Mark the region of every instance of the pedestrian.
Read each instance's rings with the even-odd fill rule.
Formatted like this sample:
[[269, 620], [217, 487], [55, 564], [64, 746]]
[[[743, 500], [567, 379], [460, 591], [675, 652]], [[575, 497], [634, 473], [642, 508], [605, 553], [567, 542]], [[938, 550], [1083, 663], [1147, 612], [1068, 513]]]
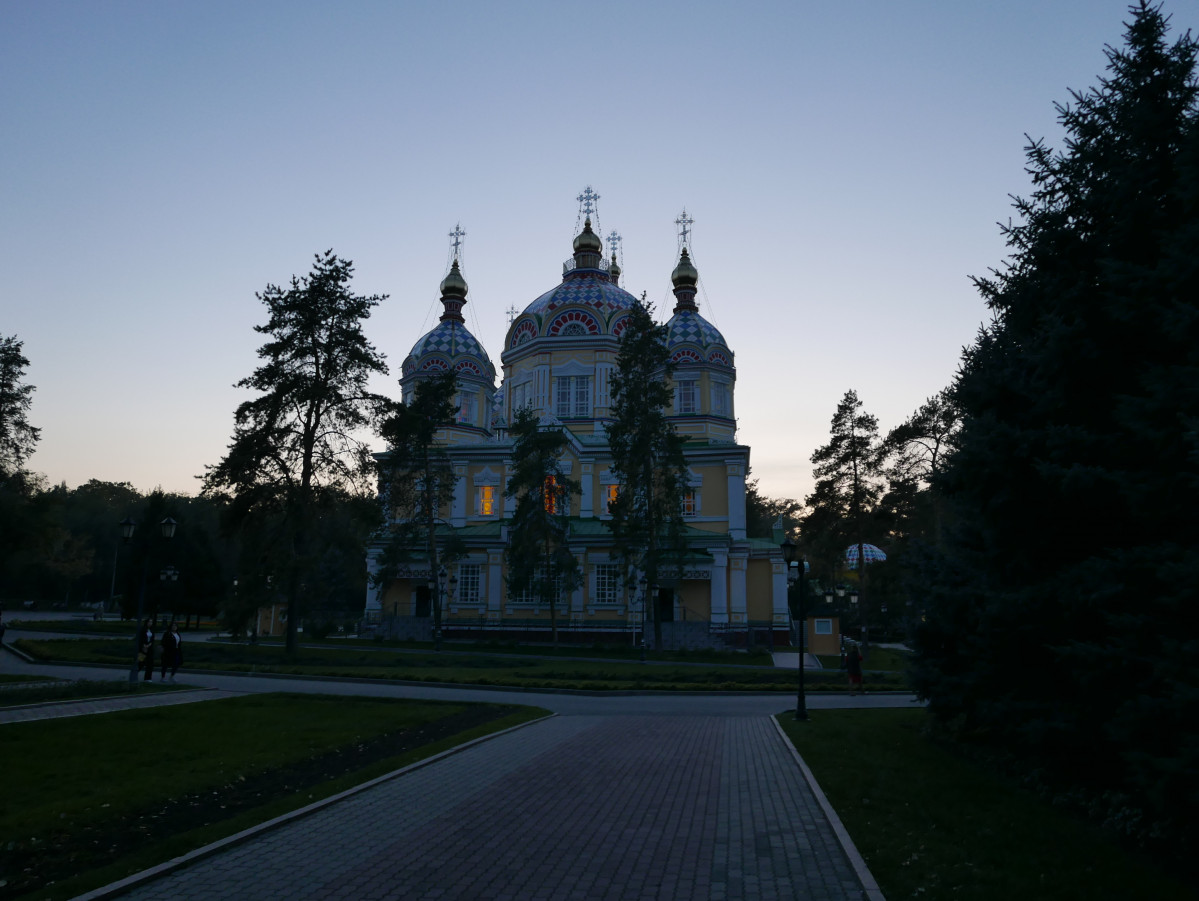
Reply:
[[154, 633], [151, 627], [151, 621], [147, 618], [143, 623], [138, 635], [138, 661], [144, 665], [144, 681], [152, 681], [152, 674], [154, 666]]
[[862, 689], [862, 656], [856, 644], [850, 644], [847, 651], [846, 665], [850, 689], [850, 695], [854, 694]]
[[167, 679], [167, 670], [170, 669], [169, 682], [175, 682], [175, 676], [182, 662], [181, 636], [176, 622], [172, 622], [168, 630], [164, 633], [162, 641], [163, 654], [161, 668], [161, 679]]

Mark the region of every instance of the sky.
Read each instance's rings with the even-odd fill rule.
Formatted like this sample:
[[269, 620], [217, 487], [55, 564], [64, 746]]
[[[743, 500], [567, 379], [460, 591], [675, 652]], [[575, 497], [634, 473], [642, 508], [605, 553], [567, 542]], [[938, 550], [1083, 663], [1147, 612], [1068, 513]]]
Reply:
[[[449, 231], [461, 222], [468, 325], [498, 365], [509, 315], [559, 283], [577, 225], [579, 193], [590, 184], [598, 194], [599, 229], [622, 234], [622, 285], [669, 316], [681, 210], [694, 218], [690, 249], [700, 274], [699, 305], [736, 354], [738, 441], [751, 447], [751, 469], [766, 496], [802, 498], [812, 490], [811, 453], [827, 441], [836, 403], [853, 388], [886, 433], [952, 381], [960, 356], [988, 315], [971, 279], [1001, 265], [1008, 253], [998, 226], [1012, 215], [1011, 196], [1029, 194], [1025, 135], [1062, 147], [1055, 105], [1096, 84], [1130, 17], [1125, 0], [758, 2], [459, 3], [373, 2], [78, 2], [10, 0], [0, 5], [0, 333], [22, 339], [34, 396], [29, 420], [43, 431], [29, 468], [71, 488], [93, 478], [186, 493], [199, 492], [198, 476], [225, 454], [237, 405], [253, 395], [233, 385], [255, 369], [265, 311], [255, 293], [309, 272], [315, 254], [330, 249], [355, 263], [355, 293], [388, 295], [364, 328], [393, 370], [374, 389], [398, 398], [399, 364], [441, 313], [438, 286], [449, 267]], [[1199, 26], [1196, 4], [1167, 0], [1175, 36]]]

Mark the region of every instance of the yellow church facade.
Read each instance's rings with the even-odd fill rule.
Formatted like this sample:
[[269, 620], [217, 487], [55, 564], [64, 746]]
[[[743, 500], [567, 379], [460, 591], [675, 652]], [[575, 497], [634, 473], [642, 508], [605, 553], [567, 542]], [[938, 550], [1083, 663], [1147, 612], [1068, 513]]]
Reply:
[[[416, 560], [382, 584], [372, 578], [366, 601], [365, 618], [383, 633], [400, 637], [428, 637], [433, 595], [443, 598], [442, 636], [549, 640], [551, 618], [548, 603], [508, 591], [504, 560], [515, 499], [503, 496], [514, 463], [507, 427], [521, 407], [530, 407], [546, 426], [561, 427], [569, 441], [560, 468], [583, 489], [569, 501], [569, 544], [583, 575], [582, 584], [556, 603], [559, 639], [582, 642], [637, 642], [660, 621], [665, 647], [706, 647], [787, 641], [790, 625], [784, 567], [777, 543], [746, 537], [746, 480], [751, 449], [736, 442], [734, 355], [721, 334], [700, 315], [695, 299], [698, 276], [684, 241], [672, 278], [676, 303], [666, 331], [674, 368], [672, 423], [685, 440], [688, 486], [683, 505], [687, 554], [671, 577], [651, 586], [621, 563], [609, 524], [608, 505], [618, 489], [605, 429], [611, 420], [611, 388], [620, 335], [636, 298], [620, 287], [615, 248], [609, 260], [588, 216], [564, 266], [561, 283], [536, 299], [510, 322], [501, 354], [502, 380], [497, 389], [493, 362], [466, 327], [461, 312], [468, 290], [456, 261], [441, 286], [444, 312], [436, 327], [417, 341], [403, 364], [401, 388], [408, 401], [420, 380], [454, 370], [459, 386], [457, 421], [436, 435], [453, 464], [455, 483], [452, 503], [440, 512], [442, 532], [458, 537], [467, 552], [438, 573]], [[379, 572], [380, 548], [373, 547], [366, 561], [373, 578]]]

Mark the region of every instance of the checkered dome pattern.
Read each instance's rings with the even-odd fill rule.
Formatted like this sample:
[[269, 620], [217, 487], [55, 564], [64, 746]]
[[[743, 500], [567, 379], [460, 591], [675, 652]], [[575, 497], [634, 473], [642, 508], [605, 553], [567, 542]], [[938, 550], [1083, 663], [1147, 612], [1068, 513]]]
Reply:
[[674, 315], [668, 322], [668, 346], [672, 348], [684, 344], [690, 344], [706, 350], [717, 347], [728, 350], [728, 346], [720, 332], [699, 314], [687, 309]]
[[596, 273], [571, 272], [559, 286], [537, 298], [525, 310], [523, 315], [535, 315], [539, 322], [545, 323], [554, 311], [569, 306], [585, 306], [596, 312], [601, 322], [608, 326], [617, 312], [630, 309], [636, 302], [635, 297]]
[[440, 358], [458, 370], [460, 363], [467, 363], [465, 370], [472, 373], [476, 368], [494, 383], [495, 369], [485, 351], [474, 336], [460, 323], [453, 320], [438, 322], [436, 327], [416, 342], [401, 368], [404, 373], [435, 367], [428, 365], [435, 358]]

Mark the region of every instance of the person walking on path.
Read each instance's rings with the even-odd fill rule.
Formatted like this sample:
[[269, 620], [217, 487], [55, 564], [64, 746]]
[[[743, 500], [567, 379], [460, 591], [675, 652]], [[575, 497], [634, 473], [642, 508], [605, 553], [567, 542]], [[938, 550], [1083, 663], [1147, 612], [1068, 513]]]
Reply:
[[851, 644], [847, 651], [847, 656], [846, 665], [851, 693], [852, 694], [862, 691], [862, 657], [859, 649], [856, 644]]
[[164, 634], [162, 640], [163, 654], [161, 668], [161, 676], [163, 680], [167, 679], [167, 670], [170, 669], [169, 681], [174, 682], [175, 676], [182, 662], [181, 639], [177, 623], [172, 622], [169, 628]]
[[144, 681], [151, 681], [154, 665], [154, 633], [151, 629], [151, 621], [147, 618], [142, 625], [138, 637], [138, 660], [144, 664]]

